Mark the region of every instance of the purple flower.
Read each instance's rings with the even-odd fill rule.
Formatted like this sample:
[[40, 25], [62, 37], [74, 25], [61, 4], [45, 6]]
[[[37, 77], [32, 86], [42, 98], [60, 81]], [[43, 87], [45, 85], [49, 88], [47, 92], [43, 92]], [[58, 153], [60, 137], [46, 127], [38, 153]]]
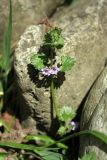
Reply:
[[56, 66], [52, 66], [51, 68], [45, 67], [47, 68], [43, 68], [41, 71], [41, 74], [47, 76], [53, 75], [57, 75], [57, 73], [61, 70]]
[[57, 73], [61, 70], [56, 66], [52, 66], [50, 70], [51, 74], [53, 75], [57, 75]]
[[79, 127], [79, 123], [77, 122], [71, 121], [70, 123], [72, 127], [73, 132], [74, 131], [78, 129]]
[[46, 76], [50, 76], [50, 70], [47, 66], [46, 68], [41, 69], [41, 74]]

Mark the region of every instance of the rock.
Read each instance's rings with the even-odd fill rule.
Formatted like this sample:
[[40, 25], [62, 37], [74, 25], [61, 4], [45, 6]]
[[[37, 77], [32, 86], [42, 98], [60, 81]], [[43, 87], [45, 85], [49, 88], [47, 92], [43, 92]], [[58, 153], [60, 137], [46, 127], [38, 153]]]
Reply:
[[[60, 10], [53, 16], [51, 20], [59, 27], [62, 28], [64, 37], [65, 39], [65, 46], [63, 50], [63, 53], [68, 54], [75, 55], [76, 59], [76, 64], [72, 71], [71, 76], [68, 76], [65, 83], [63, 84], [62, 88], [58, 90], [57, 98], [58, 96], [60, 100], [59, 104], [64, 98], [65, 100], [65, 94], [59, 94], [65, 92], [65, 86], [68, 84], [69, 87], [66, 88], [66, 98], [67, 96], [66, 102], [70, 102], [75, 108], [79, 108], [78, 107], [86, 94], [97, 77], [103, 68], [104, 66], [105, 61], [105, 57], [107, 57], [106, 51], [107, 49], [106, 43], [107, 39], [106, 37], [107, 31], [106, 27], [107, 19], [106, 12], [107, 14], [107, 7], [106, 0], [102, 1], [102, 0], [89, 1], [85, 0], [81, 0], [81, 1], [76, 2], [71, 6]], [[59, 91], [61, 90], [62, 92]]]
[[[65, 77], [65, 81], [63, 81], [63, 85], [57, 88], [56, 92], [57, 102], [57, 106], [67, 105], [72, 106], [77, 110], [79, 106], [95, 80], [100, 73], [104, 67], [105, 59], [107, 56], [107, 44], [106, 46], [107, 38], [106, 34], [107, 32], [106, 26], [107, 22], [107, 5], [105, 0], [96, 0], [92, 1], [82, 0], [75, 3], [71, 6], [62, 8], [55, 14], [51, 20], [55, 25], [62, 28], [62, 36], [63, 34], [65, 45], [58, 53], [59, 58], [61, 54], [70, 55], [76, 57], [76, 63], [72, 70], [66, 73]], [[39, 25], [37, 26], [32, 26], [29, 28], [27, 28], [23, 35], [22, 35], [15, 53], [15, 67], [18, 85], [20, 89], [21, 103], [21, 119], [24, 126], [30, 125], [35, 126], [40, 129], [47, 131], [51, 131], [51, 127], [53, 127], [53, 123], [51, 117], [50, 101], [49, 88], [44, 88], [42, 84], [40, 88], [29, 78], [31, 73], [34, 80], [35, 75], [35, 71], [28, 67], [30, 63], [30, 58], [33, 51], [37, 52], [40, 47], [43, 38], [44, 32], [44, 26]]]
[[[81, 130], [86, 130], [84, 129], [92, 130], [96, 130], [105, 133], [107, 136], [107, 66], [106, 66], [101, 74], [98, 78], [94, 85], [93, 86], [87, 98], [87, 100], [83, 109], [82, 115], [81, 118]], [[88, 152], [94, 151], [96, 152], [97, 160], [107, 160], [107, 147], [105, 144], [90, 136], [91, 137], [82, 137], [80, 143], [80, 155], [83, 155], [87, 153]]]
[[[20, 35], [24, 32], [25, 28], [32, 24], [37, 24], [40, 20], [50, 16], [59, 5], [63, 3], [63, 0], [62, 1], [58, 0], [24, 0], [12, 0], [13, 16], [13, 37], [12, 44], [15, 44], [19, 39]], [[7, 23], [8, 15], [8, 10], [9, 0], [0, 0], [0, 34], [0, 50], [1, 48], [3, 38], [3, 34], [5, 29], [5, 24]]]

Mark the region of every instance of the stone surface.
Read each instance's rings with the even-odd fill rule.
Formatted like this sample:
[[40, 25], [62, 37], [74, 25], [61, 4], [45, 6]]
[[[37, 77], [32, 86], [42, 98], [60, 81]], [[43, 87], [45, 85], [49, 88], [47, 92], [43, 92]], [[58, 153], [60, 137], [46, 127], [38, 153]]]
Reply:
[[[19, 40], [20, 35], [22, 34], [26, 27], [32, 24], [35, 24], [39, 22], [40, 20], [50, 16], [54, 11], [57, 7], [58, 6], [62, 3], [63, 3], [63, 0], [62, 1], [58, 0], [24, 0], [12, 0], [13, 12], [13, 37], [12, 44]], [[9, 0], [0, 0], [0, 51], [1, 49], [2, 41], [3, 37], [3, 33], [5, 29], [5, 27], [4, 27], [7, 22], [8, 16], [8, 10]], [[0, 52], [1, 54], [1, 50]]]
[[[66, 79], [61, 86], [57, 88], [56, 93], [57, 101], [57, 105], [60, 106], [65, 105], [72, 106], [77, 110], [79, 106], [95, 80], [100, 73], [104, 67], [105, 59], [107, 56], [107, 27], [106, 29], [107, 21], [107, 5], [106, 0], [94, 0], [89, 1], [85, 0], [81, 0], [68, 7], [62, 8], [55, 14], [51, 20], [55, 25], [62, 28], [62, 32], [64, 39], [65, 44], [63, 48], [58, 53], [59, 58], [61, 54], [70, 55], [76, 57], [76, 63], [72, 70], [66, 73], [65, 78]], [[30, 76], [32, 73], [33, 79], [36, 75], [32, 68], [28, 69], [28, 64], [30, 64], [30, 59], [32, 52], [38, 50], [42, 41], [43, 36], [44, 32], [44, 26], [37, 25], [39, 26], [32, 26], [26, 30], [24, 34], [22, 35], [15, 53], [15, 68], [17, 77], [17, 81], [20, 89], [21, 103], [21, 117], [23, 125], [30, 125], [38, 127], [48, 131], [53, 127], [53, 123], [51, 119], [51, 112], [50, 103], [49, 88], [45, 88], [42, 84], [40, 88], [31, 80]]]
[[[85, 130], [86, 129], [91, 130], [95, 130], [100, 131], [106, 134], [107, 136], [107, 66], [106, 66], [101, 74], [98, 78], [94, 85], [93, 86], [87, 98], [87, 100], [84, 107], [81, 120], [81, 130]], [[80, 155], [83, 155], [87, 153], [88, 152], [94, 151], [96, 152], [97, 160], [107, 160], [107, 146], [103, 143], [99, 141], [92, 137], [82, 137], [80, 143]]]

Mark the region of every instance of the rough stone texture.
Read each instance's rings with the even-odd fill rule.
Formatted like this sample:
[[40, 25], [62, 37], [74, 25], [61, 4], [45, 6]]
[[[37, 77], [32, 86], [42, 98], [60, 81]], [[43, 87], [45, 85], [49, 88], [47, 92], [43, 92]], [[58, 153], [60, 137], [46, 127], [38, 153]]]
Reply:
[[[87, 98], [87, 100], [84, 107], [81, 120], [81, 130], [87, 129], [91, 130], [95, 130], [100, 131], [106, 134], [107, 136], [107, 67], [105, 67], [105, 68], [95, 83], [90, 92]], [[80, 155], [83, 155], [88, 152], [94, 151], [96, 152], [97, 160], [107, 160], [107, 146], [103, 143], [99, 141], [94, 138], [90, 137], [82, 137], [81, 140], [80, 145]]]
[[[22, 34], [26, 27], [32, 24], [35, 24], [42, 19], [47, 17], [50, 16], [57, 7], [59, 5], [64, 2], [63, 1], [57, 0], [23, 0], [12, 0], [13, 12], [13, 39], [12, 43], [15, 43], [19, 38], [21, 34]], [[7, 21], [8, 15], [8, 8], [9, 0], [0, 0], [0, 48], [1, 50], [1, 45], [3, 37], [3, 34], [5, 27], [4, 27]]]
[[[62, 33], [64, 38], [65, 44], [63, 48], [59, 51], [58, 55], [64, 54], [67, 55], [73, 55], [76, 59], [76, 63], [72, 70], [66, 73], [65, 77], [66, 79], [60, 87], [56, 91], [57, 102], [58, 106], [65, 105], [73, 106], [76, 110], [78, 108], [81, 102], [86, 94], [89, 90], [93, 83], [104, 67], [105, 59], [107, 55], [107, 27], [106, 29], [107, 21], [107, 5], [106, 0], [89, 0], [91, 1], [84, 0], [80, 0], [69, 7], [65, 7], [59, 10], [54, 16], [51, 20], [52, 20], [55, 25], [62, 28]], [[21, 101], [22, 104], [20, 108], [22, 113], [21, 117], [23, 124], [27, 126], [32, 124], [32, 126], [36, 125], [36, 127], [40, 126], [48, 131], [53, 125], [51, 119], [51, 115], [49, 89], [44, 87], [38, 88], [35, 84], [30, 78], [31, 70], [28, 74], [28, 65], [30, 62], [30, 58], [33, 51], [37, 51], [39, 49], [42, 38], [44, 31], [44, 27], [38, 26], [31, 26], [30, 28], [26, 29], [25, 33], [22, 35], [15, 53], [15, 68], [17, 76], [17, 81], [20, 89]]]

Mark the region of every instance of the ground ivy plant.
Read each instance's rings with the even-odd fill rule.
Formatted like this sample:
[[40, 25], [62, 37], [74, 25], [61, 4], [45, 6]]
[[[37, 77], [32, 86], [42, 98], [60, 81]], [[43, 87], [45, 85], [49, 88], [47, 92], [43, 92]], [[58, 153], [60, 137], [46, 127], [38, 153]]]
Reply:
[[31, 63], [39, 73], [42, 77], [48, 78], [50, 81], [50, 91], [51, 89], [50, 95], [52, 102], [52, 106], [53, 106], [56, 117], [60, 123], [60, 128], [59, 126], [58, 133], [59, 135], [63, 135], [71, 131], [76, 129], [77, 125], [74, 121], [72, 121], [76, 115], [76, 113], [74, 109], [70, 106], [61, 106], [59, 110], [59, 108], [56, 103], [55, 88], [55, 81], [58, 77], [59, 72], [60, 73], [64, 74], [68, 71], [71, 70], [75, 62], [75, 58], [67, 55], [62, 54], [60, 62], [57, 62], [57, 57], [56, 59], [57, 53], [57, 51], [63, 47], [64, 45], [64, 40], [61, 33], [61, 29], [56, 27], [51, 27], [46, 33], [44, 36], [43, 45], [43, 47], [47, 48], [47, 49], [49, 53], [41, 51], [37, 52], [39, 53], [34, 53], [31, 58]]

